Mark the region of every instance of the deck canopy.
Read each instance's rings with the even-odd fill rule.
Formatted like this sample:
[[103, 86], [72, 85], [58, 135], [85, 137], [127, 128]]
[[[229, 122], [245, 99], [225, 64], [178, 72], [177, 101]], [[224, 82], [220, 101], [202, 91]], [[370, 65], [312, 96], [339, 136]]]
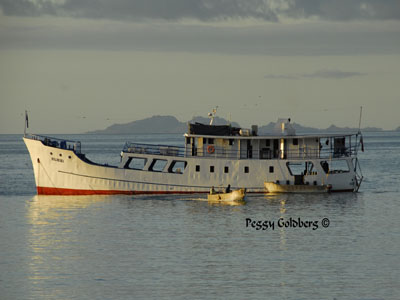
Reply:
[[197, 122], [193, 124], [192, 123], [188, 123], [189, 128], [188, 132], [189, 134], [198, 135], [223, 136], [231, 136], [238, 135], [240, 131], [241, 128], [231, 127], [233, 126], [227, 125], [209, 125], [198, 123]]
[[[217, 135], [221, 138], [232, 139], [243, 139], [254, 140], [277, 139], [296, 139], [319, 138], [328, 138], [343, 137], [358, 136], [359, 134], [357, 131], [352, 133], [334, 133], [308, 134], [291, 136], [283, 135], [259, 135], [255, 136], [227, 135]], [[185, 137], [204, 138], [215, 138], [216, 134], [201, 134], [185, 133], [184, 135]]]

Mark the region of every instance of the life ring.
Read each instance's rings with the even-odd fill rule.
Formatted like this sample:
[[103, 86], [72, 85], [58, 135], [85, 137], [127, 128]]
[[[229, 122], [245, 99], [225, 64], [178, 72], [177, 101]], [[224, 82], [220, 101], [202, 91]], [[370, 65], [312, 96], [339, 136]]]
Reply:
[[214, 146], [210, 145], [207, 147], [207, 151], [210, 155], [211, 154], [215, 152], [215, 150]]

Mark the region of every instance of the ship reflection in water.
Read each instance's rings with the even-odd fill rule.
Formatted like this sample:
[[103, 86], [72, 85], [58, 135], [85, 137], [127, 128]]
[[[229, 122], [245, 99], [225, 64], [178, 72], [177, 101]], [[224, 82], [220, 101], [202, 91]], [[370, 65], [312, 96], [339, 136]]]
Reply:
[[[30, 290], [33, 298], [37, 297], [43, 299], [62, 299], [65, 295], [65, 288], [68, 286], [67, 281], [77, 272], [77, 268], [80, 264], [84, 266], [88, 264], [88, 254], [93, 250], [86, 248], [84, 240], [88, 238], [88, 234], [84, 232], [90, 228], [89, 223], [96, 217], [95, 215], [98, 210], [93, 207], [98, 203], [103, 203], [111, 200], [106, 196], [80, 196], [76, 197], [54, 196], [42, 196], [36, 195], [28, 202], [27, 219], [30, 229], [28, 236], [28, 251], [31, 255], [27, 259], [28, 271], [28, 281], [31, 286]], [[96, 240], [96, 234], [94, 233], [90, 238]], [[52, 288], [44, 288], [52, 286]]]
[[[26, 267], [20, 279], [23, 294], [15, 299], [60, 299], [73, 298], [108, 299], [133, 297], [142, 299], [160, 298], [167, 293], [174, 299], [182, 295], [193, 296], [206, 286], [216, 293], [224, 286], [236, 287], [234, 291], [224, 288], [220, 298], [240, 299], [253, 292], [255, 284], [260, 287], [259, 298], [267, 291], [262, 287], [273, 286], [275, 291], [274, 298], [296, 298], [295, 285], [305, 290], [309, 286], [314, 286], [318, 297], [339, 291], [342, 286], [362, 274], [353, 268], [354, 264], [363, 271], [364, 260], [348, 256], [354, 249], [354, 243], [371, 242], [361, 227], [365, 213], [363, 193], [353, 194], [340, 194], [296, 195], [292, 194], [266, 195], [247, 195], [245, 205], [207, 202], [206, 194], [166, 196], [36, 196], [26, 202], [27, 234], [22, 259], [16, 262]], [[332, 225], [327, 228], [319, 227], [315, 230], [311, 227], [280, 226], [290, 220], [319, 221], [328, 216]], [[274, 222], [275, 227], [261, 228], [246, 226], [246, 220]], [[342, 279], [336, 283], [325, 283], [327, 276], [335, 278], [339, 273]], [[377, 250], [383, 241], [376, 235], [377, 243], [373, 239], [371, 248]], [[390, 260], [384, 269], [388, 270], [395, 260]], [[367, 284], [361, 287], [371, 292]], [[348, 230], [352, 230], [352, 236], [348, 237]], [[365, 281], [356, 281], [359, 285]], [[359, 242], [355, 238], [364, 240]]]

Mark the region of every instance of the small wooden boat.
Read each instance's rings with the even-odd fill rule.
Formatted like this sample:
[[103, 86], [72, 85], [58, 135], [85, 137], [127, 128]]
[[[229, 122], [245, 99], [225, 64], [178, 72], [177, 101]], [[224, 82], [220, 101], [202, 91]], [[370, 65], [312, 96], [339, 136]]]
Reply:
[[241, 189], [234, 190], [228, 193], [223, 193], [225, 192], [220, 193], [216, 192], [217, 193], [212, 193], [208, 194], [208, 200], [211, 201], [224, 201], [233, 202], [244, 201], [244, 198], [246, 194], [246, 190], [245, 188], [241, 188]]
[[266, 190], [270, 193], [323, 193], [330, 192], [332, 186], [328, 185], [293, 185], [279, 184], [272, 182], [264, 182], [264, 186]]

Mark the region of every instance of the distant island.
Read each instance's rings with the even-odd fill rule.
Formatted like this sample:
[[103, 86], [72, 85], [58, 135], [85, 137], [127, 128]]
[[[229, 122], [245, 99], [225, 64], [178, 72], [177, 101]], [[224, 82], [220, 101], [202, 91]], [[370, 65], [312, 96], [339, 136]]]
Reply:
[[[98, 130], [87, 132], [87, 134], [153, 134], [176, 133], [185, 133], [188, 128], [187, 122], [181, 122], [177, 120], [174, 116], [161, 116], [157, 115], [152, 117], [123, 124], [114, 124], [110, 126], [103, 130]], [[208, 124], [210, 119], [202, 117], [195, 117], [189, 122], [193, 123], [195, 122]], [[224, 119], [219, 117], [215, 117], [213, 124], [218, 125], [224, 125], [228, 124], [228, 121]], [[239, 123], [233, 122], [230, 124], [235, 127], [240, 127]]]
[[[161, 116], [157, 115], [151, 117], [123, 124], [114, 124], [103, 130], [88, 131], [87, 134], [155, 134], [178, 133], [182, 134], [187, 132], [188, 122], [192, 123], [196, 122], [205, 124], [209, 124], [209, 119], [202, 117], [195, 117], [191, 120], [187, 122], [181, 122], [173, 116]], [[325, 129], [321, 129], [303, 126], [297, 123], [292, 123], [297, 133], [320, 133], [325, 132], [329, 133], [344, 132], [353, 132], [358, 131], [358, 128], [340, 127], [333, 125]], [[271, 121], [268, 125], [259, 126], [258, 131], [259, 134], [268, 134], [273, 132], [276, 123]], [[216, 125], [225, 125], [229, 123], [225, 118], [215, 117], [213, 124]], [[373, 132], [382, 131], [382, 128], [372, 127], [361, 128], [362, 132]], [[234, 127], [242, 127], [237, 123], [232, 121], [231, 125]], [[400, 131], [400, 126], [395, 130]]]

